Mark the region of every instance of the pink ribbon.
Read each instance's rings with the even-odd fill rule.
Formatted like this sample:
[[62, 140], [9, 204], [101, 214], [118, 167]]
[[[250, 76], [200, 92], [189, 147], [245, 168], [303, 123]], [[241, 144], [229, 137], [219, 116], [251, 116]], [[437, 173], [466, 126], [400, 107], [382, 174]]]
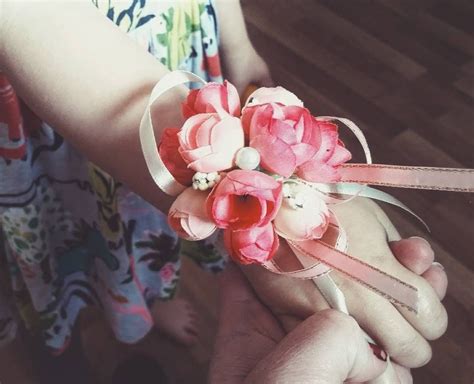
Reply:
[[330, 226], [323, 239], [319, 240], [296, 241], [286, 240], [292, 250], [303, 267], [297, 270], [289, 271], [281, 267], [277, 257], [263, 264], [265, 268], [275, 273], [301, 279], [313, 279], [321, 277], [332, 270], [336, 270], [348, 277], [384, 297], [393, 303], [404, 307], [413, 312], [417, 312], [417, 288], [377, 268], [342, 251], [347, 245], [345, 238], [341, 241], [342, 230], [336, 222]]
[[474, 169], [442, 168], [373, 164], [344, 164], [340, 169], [341, 178], [340, 182], [352, 182], [364, 184], [404, 188], [424, 189], [445, 191], [468, 192], [474, 192]]

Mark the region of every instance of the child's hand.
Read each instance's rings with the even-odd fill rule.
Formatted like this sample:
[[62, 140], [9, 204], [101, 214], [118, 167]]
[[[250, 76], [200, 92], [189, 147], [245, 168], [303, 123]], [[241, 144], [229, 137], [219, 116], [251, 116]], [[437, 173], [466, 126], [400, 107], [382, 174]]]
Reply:
[[223, 55], [224, 74], [226, 79], [228, 79], [237, 88], [239, 95], [243, 95], [245, 90], [248, 85], [253, 84], [257, 86], [272, 87], [274, 84], [270, 72], [266, 63], [256, 51], [248, 39], [247, 43], [243, 44], [239, 49], [232, 52], [228, 52]]
[[[348, 253], [381, 269], [418, 288], [419, 302], [418, 315], [402, 308], [395, 306], [379, 295], [333, 271], [331, 274], [345, 295], [349, 312], [375, 341], [391, 355], [394, 361], [406, 367], [417, 367], [425, 364], [431, 359], [431, 349], [427, 341], [438, 338], [445, 332], [447, 324], [447, 313], [440, 301], [446, 288], [432, 287], [426, 279], [418, 275], [426, 271], [431, 264], [431, 260], [423, 269], [413, 267], [414, 273], [399, 263], [392, 253], [386, 235], [395, 233], [393, 227], [381, 209], [374, 202], [359, 198], [335, 208], [336, 213], [347, 233], [349, 244]], [[327, 303], [311, 281], [302, 281], [289, 277], [276, 275], [255, 265], [242, 268], [261, 299], [279, 319], [284, 327], [288, 331], [317, 311], [328, 308]], [[446, 276], [440, 268], [430, 267], [437, 268], [436, 272], [445, 284]], [[281, 251], [290, 253], [289, 249], [281, 241]], [[414, 258], [420, 255], [413, 251]], [[426, 244], [421, 252], [426, 252]]]
[[273, 86], [273, 82], [268, 67], [264, 61], [255, 50], [250, 40], [247, 32], [241, 7], [239, 0], [217, 0], [216, 4], [220, 28], [220, 49], [225, 78], [235, 85], [240, 95], [242, 96], [246, 87], [252, 84], [269, 87]]

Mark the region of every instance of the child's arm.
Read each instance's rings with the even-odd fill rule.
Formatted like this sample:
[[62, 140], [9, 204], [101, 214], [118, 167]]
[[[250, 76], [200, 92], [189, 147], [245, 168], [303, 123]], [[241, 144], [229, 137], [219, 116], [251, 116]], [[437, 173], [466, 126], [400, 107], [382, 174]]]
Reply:
[[236, 87], [241, 96], [246, 87], [251, 84], [255, 84], [259, 86], [273, 86], [271, 75], [267, 65], [255, 50], [249, 38], [246, 28], [242, 11], [240, 4], [240, 0], [217, 0], [216, 4], [218, 16], [221, 56], [224, 68], [225, 78], [229, 79]]
[[[166, 68], [123, 33], [91, 5], [84, 2], [72, 2], [65, 6], [59, 6], [53, 2], [17, 2], [0, 0], [0, 67], [12, 82], [19, 95], [26, 100], [33, 110], [87, 156], [91, 160], [162, 210], [166, 211], [169, 203], [169, 198], [157, 189], [149, 174], [140, 147], [138, 136], [138, 128], [151, 89], [160, 78], [168, 72]], [[178, 89], [169, 92], [159, 101], [162, 105], [155, 126], [159, 130], [166, 126], [179, 126], [181, 119], [179, 104], [185, 90]]]

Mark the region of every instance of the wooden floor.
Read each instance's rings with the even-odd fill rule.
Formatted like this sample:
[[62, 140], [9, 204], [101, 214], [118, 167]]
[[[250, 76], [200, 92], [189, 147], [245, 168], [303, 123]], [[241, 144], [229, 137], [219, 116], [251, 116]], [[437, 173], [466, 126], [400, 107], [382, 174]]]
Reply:
[[[350, 117], [365, 131], [376, 161], [381, 163], [474, 168], [474, 34], [474, 3], [470, 0], [318, 0], [242, 0], [251, 39], [271, 68], [275, 81], [295, 92], [316, 115], [332, 115]], [[393, 194], [406, 203], [426, 220], [432, 232], [427, 234], [409, 217], [394, 209], [386, 209], [404, 236], [420, 235], [428, 239], [435, 248], [437, 260], [445, 266], [451, 282], [445, 302], [450, 317], [450, 324], [446, 335], [434, 343], [434, 357], [425, 368], [414, 371], [415, 383], [432, 384], [472, 384], [474, 380], [474, 362], [472, 356], [474, 349], [474, 195], [439, 192], [390, 190]], [[132, 349], [116, 343], [103, 323], [91, 316], [83, 332], [84, 340], [101, 382], [105, 383], [116, 362], [137, 349], [157, 357], [176, 383], [204, 383], [216, 322], [216, 292], [214, 278], [196, 270], [186, 262], [181, 293], [196, 302], [205, 324], [199, 345], [189, 350], [177, 346], [154, 333]], [[350, 136], [343, 136], [352, 151], [357, 145]], [[19, 383], [1, 378], [4, 384]]]

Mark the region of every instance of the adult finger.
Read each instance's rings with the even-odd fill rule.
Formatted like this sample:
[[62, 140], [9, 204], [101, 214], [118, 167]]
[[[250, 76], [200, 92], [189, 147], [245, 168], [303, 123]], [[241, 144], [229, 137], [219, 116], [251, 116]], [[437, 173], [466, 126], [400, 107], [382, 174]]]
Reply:
[[312, 383], [363, 382], [379, 376], [387, 368], [386, 354], [375, 346], [373, 350], [367, 342], [360, 328], [353, 318], [335, 310], [325, 310], [312, 315], [286, 336], [280, 343], [277, 348], [259, 363], [248, 379], [248, 383], [284, 383], [291, 382]]
[[412, 237], [407, 239], [402, 239], [397, 241], [393, 241], [389, 243], [391, 250], [398, 261], [407, 268], [418, 275], [422, 274], [430, 267], [434, 260], [434, 251], [426, 240], [420, 237]]
[[346, 301], [350, 314], [356, 319], [359, 324], [391, 357], [395, 362], [411, 368], [422, 366], [430, 360], [432, 354], [430, 345], [425, 339], [399, 312], [391, 303], [382, 297], [355, 282], [336, 276], [337, 283], [343, 291], [346, 297]]
[[213, 355], [209, 372], [209, 383], [216, 383], [225, 382], [231, 384], [240, 384], [254, 367], [256, 363], [269, 353], [284, 336], [284, 332], [269, 310], [260, 303], [242, 273], [234, 265], [229, 264], [226, 269], [219, 277], [220, 299], [219, 312], [219, 323]]
[[418, 237], [411, 237], [411, 238], [394, 241], [389, 244], [392, 251], [397, 260], [408, 269], [417, 274], [422, 276], [432, 287], [441, 301], [444, 297], [447, 289], [448, 281], [447, 275], [442, 265], [434, 261], [434, 253], [430, 245], [425, 239]]
[[444, 299], [447, 291], [448, 281], [447, 275], [443, 266], [439, 263], [435, 262], [421, 275], [433, 288], [438, 296], [440, 300]]

